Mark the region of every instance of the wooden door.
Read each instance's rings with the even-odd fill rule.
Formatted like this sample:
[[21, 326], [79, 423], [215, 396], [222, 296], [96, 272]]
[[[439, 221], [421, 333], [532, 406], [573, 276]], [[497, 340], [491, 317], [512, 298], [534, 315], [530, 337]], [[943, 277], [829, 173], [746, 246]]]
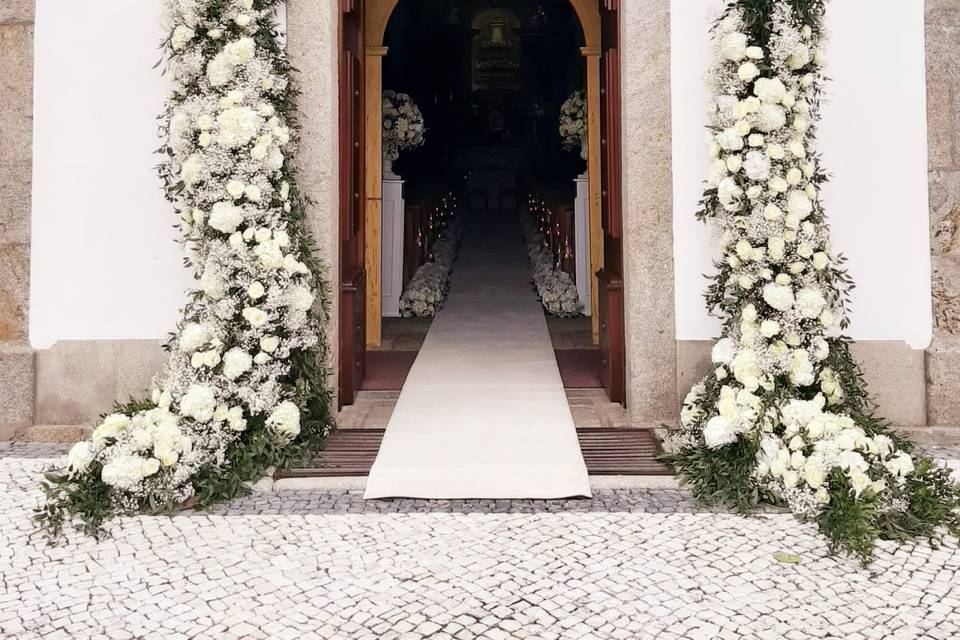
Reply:
[[366, 315], [366, 295], [364, 261], [364, 115], [364, 27], [363, 0], [339, 0], [340, 17], [339, 103], [340, 193], [340, 250], [339, 363], [339, 405], [352, 404], [364, 376]]
[[598, 0], [600, 5], [601, 23], [600, 92], [601, 146], [601, 216], [604, 246], [604, 264], [598, 273], [598, 307], [600, 324], [601, 380], [612, 401], [626, 404], [624, 308], [622, 256], [621, 133], [620, 111], [621, 107], [619, 41], [619, 0]]

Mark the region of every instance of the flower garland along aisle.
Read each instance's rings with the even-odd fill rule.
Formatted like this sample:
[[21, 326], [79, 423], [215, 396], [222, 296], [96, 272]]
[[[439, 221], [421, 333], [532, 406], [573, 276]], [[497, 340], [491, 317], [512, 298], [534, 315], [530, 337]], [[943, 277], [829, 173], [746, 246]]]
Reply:
[[584, 310], [574, 280], [570, 274], [556, 266], [555, 256], [544, 236], [534, 223], [534, 218], [543, 210], [544, 204], [531, 197], [528, 204], [529, 215], [519, 217], [527, 246], [528, 256], [533, 272], [533, 281], [544, 309], [551, 315], [558, 317], [575, 317]]
[[706, 295], [710, 308], [724, 318], [723, 337], [713, 349], [714, 370], [691, 390], [682, 407], [681, 429], [664, 436], [669, 460], [701, 501], [726, 503], [745, 513], [762, 501], [787, 505], [798, 517], [816, 522], [834, 550], [843, 549], [868, 563], [878, 538], [902, 540], [958, 533], [960, 492], [947, 471], [928, 458], [911, 455], [913, 447], [876, 416], [860, 370], [839, 330], [847, 327], [845, 308], [851, 283], [839, 257], [832, 256], [828, 229], [818, 195], [825, 178], [814, 149], [823, 74], [820, 48], [824, 0], [740, 0], [729, 5], [715, 29], [716, 59], [710, 76], [712, 168], [698, 217], [712, 221], [721, 233], [719, 270]]
[[166, 0], [166, 12], [171, 35], [164, 47], [169, 76], [174, 85], [165, 112], [165, 158], [160, 169], [168, 198], [178, 213], [187, 261], [198, 284], [184, 308], [178, 330], [168, 345], [169, 365], [156, 378], [152, 397], [119, 406], [95, 428], [90, 439], [75, 444], [60, 467], [46, 473], [47, 502], [38, 510], [37, 521], [53, 538], [63, 533], [63, 526], [77, 516], [87, 533], [98, 535], [107, 518], [118, 515], [172, 510], [187, 501], [203, 506], [240, 494], [269, 467], [312, 451], [331, 427], [325, 378], [326, 344], [315, 303], [319, 296], [325, 316], [327, 293], [304, 223], [305, 207], [291, 163], [296, 139], [295, 104], [297, 93], [273, 22], [277, 0]]
[[448, 220], [431, 248], [432, 259], [419, 267], [411, 278], [400, 298], [400, 310], [403, 317], [434, 317], [441, 307], [449, 289], [449, 279], [466, 223], [466, 213], [457, 208], [455, 197], [451, 194], [444, 201], [440, 215], [441, 220]]
[[399, 158], [399, 151], [416, 148], [424, 144], [425, 123], [422, 115], [414, 100], [407, 94], [385, 89], [383, 93], [382, 112], [382, 138], [384, 170], [384, 177], [393, 176], [392, 163]]
[[559, 124], [559, 132], [563, 148], [567, 150], [580, 149], [581, 157], [586, 160], [587, 144], [586, 102], [583, 90], [576, 90], [569, 96], [561, 106]]

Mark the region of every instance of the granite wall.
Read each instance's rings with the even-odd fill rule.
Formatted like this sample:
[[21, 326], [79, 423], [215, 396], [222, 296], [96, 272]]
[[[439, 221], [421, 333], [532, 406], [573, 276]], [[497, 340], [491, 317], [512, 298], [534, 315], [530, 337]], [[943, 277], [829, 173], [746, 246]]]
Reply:
[[33, 32], [34, 11], [33, 0], [0, 0], [0, 438], [9, 436], [19, 427], [30, 425], [33, 421], [34, 397], [34, 354], [27, 343], [30, 253], [32, 158]]
[[928, 425], [947, 428], [960, 428], [960, 273], [960, 4], [955, 0], [926, 0], [926, 32], [930, 213], [933, 280], [934, 337], [926, 357], [928, 408]]

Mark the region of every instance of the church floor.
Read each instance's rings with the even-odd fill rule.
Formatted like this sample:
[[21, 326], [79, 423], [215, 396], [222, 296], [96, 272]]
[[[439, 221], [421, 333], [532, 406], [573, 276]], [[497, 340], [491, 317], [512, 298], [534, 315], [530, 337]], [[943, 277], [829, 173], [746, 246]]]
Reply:
[[[867, 570], [847, 558], [829, 556], [817, 529], [775, 509], [749, 520], [720, 510], [699, 510], [686, 492], [675, 490], [598, 490], [590, 500], [363, 501], [358, 491], [301, 491], [251, 495], [206, 512], [122, 518], [110, 526], [111, 537], [99, 542], [72, 533], [66, 546], [51, 547], [33, 533], [32, 510], [41, 500], [40, 472], [64, 447], [0, 444], [0, 529], [5, 535], [0, 550], [0, 637], [23, 639], [329, 639], [448, 640], [712, 638], [955, 638], [960, 636], [960, 548], [954, 540], [937, 549], [880, 544], [875, 563]], [[797, 565], [776, 562], [777, 551], [799, 554]]]

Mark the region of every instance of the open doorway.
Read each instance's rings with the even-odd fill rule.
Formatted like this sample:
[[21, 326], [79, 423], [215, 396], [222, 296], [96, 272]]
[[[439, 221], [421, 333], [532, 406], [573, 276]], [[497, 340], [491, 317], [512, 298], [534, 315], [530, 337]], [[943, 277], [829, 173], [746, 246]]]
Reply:
[[[392, 90], [409, 94], [422, 111], [427, 129], [424, 146], [404, 153], [392, 167], [403, 177], [406, 211], [435, 213], [437, 199], [455, 194], [460, 209], [528, 215], [531, 198], [539, 198], [551, 207], [550, 226], [559, 225], [577, 196], [574, 178], [582, 174], [587, 179], [585, 244], [579, 251], [590, 259], [579, 278], [590, 282], [582, 316], [548, 319], [559, 366], [574, 388], [598, 387], [600, 400], [624, 403], [622, 309], [616, 302], [623, 289], [619, 273], [619, 194], [601, 186], [619, 189], [619, 176], [604, 176], [601, 168], [619, 172], [619, 157], [612, 163], [601, 158], [601, 135], [619, 115], [619, 103], [605, 104], [601, 84], [620, 84], [598, 42], [606, 16], [609, 51], [615, 52], [616, 12], [608, 9], [609, 0], [482, 1], [416, 0], [352, 0], [343, 38], [346, 57], [362, 62], [349, 106], [363, 112], [349, 114], [365, 131], [354, 139], [353, 149], [363, 149], [359, 183], [350, 195], [364, 194], [360, 225], [353, 224], [354, 236], [344, 233], [344, 242], [362, 244], [363, 263], [352, 244], [343, 252], [357, 268], [343, 273], [363, 272], [363, 290], [353, 286], [351, 304], [341, 304], [341, 404], [351, 404], [361, 390], [395, 392], [418, 349], [431, 324], [430, 318], [383, 314], [384, 275], [383, 234], [384, 206], [382, 152], [379, 127], [382, 117], [381, 91]], [[562, 147], [557, 125], [560, 106], [578, 88], [589, 102], [589, 137], [584, 139], [586, 160]], [[572, 229], [564, 228], [559, 244], [546, 229], [558, 267], [571, 272]], [[406, 286], [415, 268], [405, 247], [402, 285]], [[619, 130], [603, 151], [619, 154]], [[353, 52], [352, 40], [366, 43]]]

